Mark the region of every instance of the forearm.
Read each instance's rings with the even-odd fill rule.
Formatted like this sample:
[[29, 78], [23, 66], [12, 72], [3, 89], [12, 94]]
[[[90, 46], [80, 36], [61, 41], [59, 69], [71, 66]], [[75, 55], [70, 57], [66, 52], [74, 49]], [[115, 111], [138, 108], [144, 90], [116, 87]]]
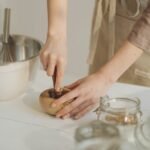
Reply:
[[111, 60], [98, 71], [98, 73], [100, 73], [104, 74], [104, 75], [108, 80], [108, 82], [112, 84], [113, 83], [118, 80], [118, 79], [132, 64], [142, 55], [143, 51], [135, 46], [129, 42], [126, 42], [120, 49], [112, 58]]
[[47, 0], [48, 14], [48, 36], [56, 36], [56, 37], [61, 35], [62, 36], [66, 36], [67, 28], [67, 1], [69, 0]]

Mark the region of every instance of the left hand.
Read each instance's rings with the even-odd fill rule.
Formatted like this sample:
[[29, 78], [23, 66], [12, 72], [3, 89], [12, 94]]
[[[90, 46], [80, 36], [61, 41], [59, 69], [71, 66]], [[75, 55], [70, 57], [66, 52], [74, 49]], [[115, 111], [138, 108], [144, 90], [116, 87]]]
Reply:
[[60, 118], [65, 118], [63, 119], [69, 118], [78, 119], [85, 115], [88, 112], [93, 109], [96, 104], [99, 103], [99, 98], [105, 95], [110, 85], [108, 81], [105, 76], [101, 73], [96, 73], [91, 75], [77, 81], [71, 85], [66, 87], [72, 90], [71, 91], [71, 92], [63, 96], [52, 104], [52, 107], [56, 107], [56, 106], [68, 101], [72, 99], [74, 99], [74, 101], [68, 105], [58, 112], [56, 116]]

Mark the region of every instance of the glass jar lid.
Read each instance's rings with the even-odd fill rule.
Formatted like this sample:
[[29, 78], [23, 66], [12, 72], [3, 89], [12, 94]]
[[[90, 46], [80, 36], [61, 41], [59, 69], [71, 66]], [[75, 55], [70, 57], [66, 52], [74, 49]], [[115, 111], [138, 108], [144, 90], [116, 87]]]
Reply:
[[98, 120], [97, 120], [90, 122], [85, 125], [78, 127], [75, 133], [76, 145], [76, 149], [79, 150], [109, 150], [113, 147], [114, 150], [118, 150], [119, 143], [118, 142], [120, 138], [120, 133], [117, 127], [115, 126], [104, 123]]
[[112, 125], [107, 124], [102, 122], [98, 120], [94, 121], [93, 121], [85, 125], [78, 128], [77, 129], [75, 134], [75, 138], [77, 142], [81, 142], [85, 140], [91, 139], [102, 138], [106, 139], [113, 138], [119, 138], [120, 136], [120, 134], [118, 128]]
[[132, 98], [134, 99], [128, 98], [124, 98], [124, 97], [122, 98], [118, 98], [102, 99], [101, 102], [101, 109], [105, 111], [105, 110], [112, 113], [118, 113], [118, 112], [122, 113], [126, 112], [127, 113], [135, 113], [140, 110], [140, 100], [137, 98]]

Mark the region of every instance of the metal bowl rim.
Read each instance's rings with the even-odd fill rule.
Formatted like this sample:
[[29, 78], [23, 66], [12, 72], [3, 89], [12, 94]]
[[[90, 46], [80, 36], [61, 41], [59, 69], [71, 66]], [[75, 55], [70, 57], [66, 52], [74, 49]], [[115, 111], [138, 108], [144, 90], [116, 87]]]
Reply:
[[[39, 56], [39, 52], [38, 54], [25, 60], [17, 61], [6, 64], [2, 65], [0, 65], [0, 67], [9, 66], [10, 64], [14, 64], [24, 62], [29, 61]], [[19, 37], [19, 36], [31, 39], [37, 42], [41, 45], [41, 49], [43, 46], [43, 42], [39, 40], [38, 40], [35, 38], [33, 38], [29, 36], [18, 34], [11, 34], [11, 36], [15, 36]], [[2, 36], [1, 34], [0, 37]]]

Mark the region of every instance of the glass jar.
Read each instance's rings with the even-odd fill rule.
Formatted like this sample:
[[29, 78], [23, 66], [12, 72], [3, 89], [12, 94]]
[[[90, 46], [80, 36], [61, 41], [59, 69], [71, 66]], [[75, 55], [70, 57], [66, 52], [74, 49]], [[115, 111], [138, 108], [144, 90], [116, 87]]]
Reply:
[[119, 129], [121, 136], [122, 137], [125, 139], [131, 141], [129, 142], [134, 142], [135, 140], [134, 135], [134, 131], [136, 127], [141, 121], [141, 113], [142, 115], [140, 108], [140, 100], [137, 98], [129, 99], [131, 98], [112, 98], [104, 97], [106, 98], [102, 98], [100, 102], [100, 106], [96, 111], [99, 120], [106, 123], [117, 126], [118, 130]]
[[140, 125], [136, 127], [135, 133], [136, 143], [137, 147], [138, 147], [143, 150], [150, 150], [150, 116], [145, 122], [140, 124]]
[[113, 150], [118, 150], [119, 144], [118, 142], [120, 138], [119, 130], [114, 126], [113, 125], [109, 125], [97, 120], [98, 121], [93, 121], [89, 123], [78, 128], [77, 129], [75, 134], [76, 146], [76, 150], [110, 150], [110, 147]]

